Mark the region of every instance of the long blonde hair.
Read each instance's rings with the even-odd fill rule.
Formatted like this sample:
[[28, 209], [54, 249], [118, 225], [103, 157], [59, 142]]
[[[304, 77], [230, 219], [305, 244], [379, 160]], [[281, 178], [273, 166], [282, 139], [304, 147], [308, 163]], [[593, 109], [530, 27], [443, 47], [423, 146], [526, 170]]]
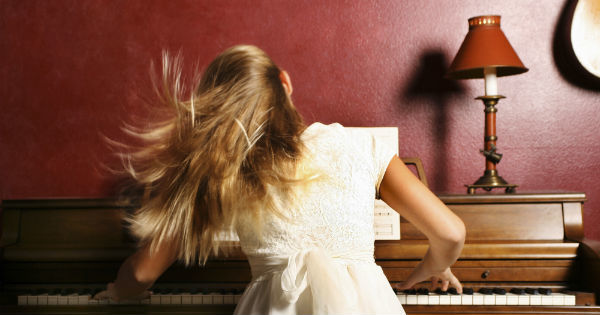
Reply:
[[148, 190], [140, 208], [127, 220], [134, 235], [139, 238], [141, 244], [149, 244], [153, 252], [162, 241], [170, 240], [178, 246], [178, 258], [188, 265], [198, 262], [203, 265], [209, 255], [220, 250], [216, 235], [225, 227], [232, 226], [241, 212], [249, 212], [257, 219], [262, 211], [276, 212], [270, 192], [273, 188], [287, 191], [294, 180], [294, 172], [303, 151], [303, 145], [300, 136], [305, 126], [279, 79], [281, 71], [263, 51], [253, 46], [235, 46], [226, 50], [210, 63], [189, 99], [183, 100], [185, 91], [181, 78], [181, 60], [164, 56], [162, 81], [158, 85], [159, 103], [165, 106], [171, 114], [168, 119], [145, 129], [127, 128], [128, 132], [144, 141], [145, 145], [140, 150], [123, 154], [127, 172]]

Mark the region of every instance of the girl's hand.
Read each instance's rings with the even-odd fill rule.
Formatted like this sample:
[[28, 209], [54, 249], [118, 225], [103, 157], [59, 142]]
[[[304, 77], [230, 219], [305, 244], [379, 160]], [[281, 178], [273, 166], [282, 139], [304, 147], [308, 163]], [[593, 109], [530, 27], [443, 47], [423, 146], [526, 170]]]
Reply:
[[427, 271], [423, 263], [419, 263], [419, 265], [415, 268], [406, 281], [401, 283], [397, 288], [400, 290], [410, 289], [416, 284], [420, 282], [425, 281], [429, 279], [431, 280], [432, 288], [430, 289], [434, 290], [439, 287], [442, 291], [446, 291], [450, 287], [455, 287], [458, 293], [462, 293], [462, 285], [459, 280], [455, 277], [449, 268], [447, 268], [443, 271], [439, 273], [432, 273]]
[[[92, 297], [92, 299], [98, 300], [102, 300], [109, 299], [117, 302], [123, 299], [117, 296], [114, 283], [113, 284], [112, 282], [107, 284], [107, 289], [99, 292]], [[151, 294], [151, 292], [146, 290], [142, 293], [138, 295], [133, 297], [127, 298], [127, 300], [142, 300], [148, 298]]]

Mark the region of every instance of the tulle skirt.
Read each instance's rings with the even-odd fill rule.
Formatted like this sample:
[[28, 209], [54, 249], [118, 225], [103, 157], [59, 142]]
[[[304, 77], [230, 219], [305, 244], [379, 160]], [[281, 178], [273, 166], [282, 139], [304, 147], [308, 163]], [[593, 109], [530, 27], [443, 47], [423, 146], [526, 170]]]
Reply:
[[253, 281], [249, 284], [240, 300], [234, 313], [243, 315], [250, 314], [264, 315], [271, 314], [285, 315], [304, 314], [405, 314], [403, 309], [382, 270], [373, 260], [353, 260], [331, 257], [316, 249], [308, 249], [287, 257], [249, 258], [253, 274]]

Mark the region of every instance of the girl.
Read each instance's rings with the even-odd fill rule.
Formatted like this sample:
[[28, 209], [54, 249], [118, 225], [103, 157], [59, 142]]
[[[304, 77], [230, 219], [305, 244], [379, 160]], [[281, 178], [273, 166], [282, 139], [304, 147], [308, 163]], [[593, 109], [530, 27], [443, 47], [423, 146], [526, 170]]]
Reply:
[[463, 222], [420, 182], [392, 151], [367, 134], [348, 130], [338, 124], [305, 126], [291, 101], [292, 85], [288, 74], [278, 68], [264, 52], [253, 46], [235, 46], [223, 52], [208, 67], [189, 101], [180, 101], [179, 70], [165, 62], [163, 69], [163, 103], [171, 106], [171, 119], [138, 135], [149, 143], [143, 150], [128, 155], [128, 172], [140, 183], [149, 188], [143, 206], [129, 219], [132, 231], [140, 240], [140, 249], [123, 263], [115, 280], [94, 298], [126, 299], [141, 296], [174, 261], [181, 260], [187, 265], [205, 262], [210, 253], [220, 249], [216, 236], [224, 227], [235, 227], [243, 250], [250, 264], [253, 278], [237, 306], [235, 314], [405, 314], [382, 270], [374, 262], [373, 200], [379, 197], [410, 221], [428, 237], [430, 246], [425, 256], [400, 288], [407, 288], [428, 279], [445, 290], [451, 285], [461, 292], [461, 285], [449, 268], [457, 259], [464, 242], [465, 230]]

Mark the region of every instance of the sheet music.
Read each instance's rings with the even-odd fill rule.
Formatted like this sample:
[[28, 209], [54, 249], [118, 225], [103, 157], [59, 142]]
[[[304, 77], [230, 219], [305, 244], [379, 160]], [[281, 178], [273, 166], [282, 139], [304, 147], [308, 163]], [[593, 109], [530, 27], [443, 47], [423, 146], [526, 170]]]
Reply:
[[[381, 200], [375, 200], [374, 218], [375, 240], [400, 240], [400, 217], [398, 213]], [[374, 137], [388, 146], [395, 149], [394, 150], [397, 154], [398, 150], [398, 131], [397, 127], [350, 127], [350, 129], [361, 129], [369, 131]]]

